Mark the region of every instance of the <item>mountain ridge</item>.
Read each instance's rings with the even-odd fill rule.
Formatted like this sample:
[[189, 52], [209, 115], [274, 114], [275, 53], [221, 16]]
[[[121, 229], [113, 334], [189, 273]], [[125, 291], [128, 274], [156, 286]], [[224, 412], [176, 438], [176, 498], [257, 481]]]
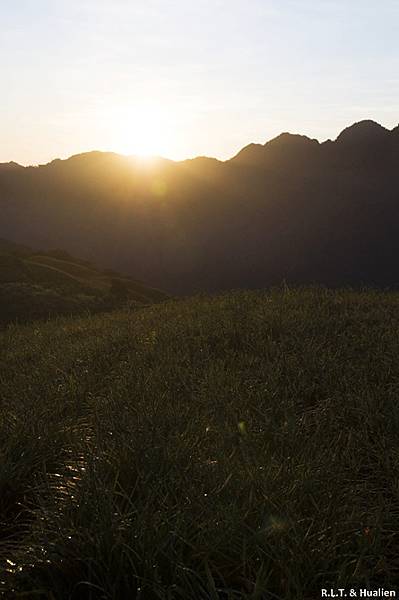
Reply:
[[95, 152], [76, 155], [67, 160], [57, 160], [43, 166], [0, 171], [0, 236], [41, 248], [61, 247], [83, 258], [126, 273], [172, 293], [192, 293], [196, 291], [215, 291], [239, 287], [265, 287], [285, 280], [295, 284], [399, 286], [399, 268], [394, 257], [398, 254], [399, 202], [399, 128], [388, 130], [367, 119], [346, 128], [335, 141], [319, 142], [305, 136], [285, 133], [264, 144], [249, 144], [231, 159], [224, 161], [203, 157], [178, 162], [161, 159], [146, 162], [112, 153]]
[[12, 160], [4, 163], [0, 163], [0, 170], [5, 170], [28, 169], [48, 166], [68, 162], [73, 162], [80, 159], [85, 160], [89, 158], [101, 158], [105, 156], [112, 158], [119, 158], [134, 162], [144, 163], [148, 166], [157, 161], [175, 164], [179, 164], [199, 160], [205, 160], [216, 161], [219, 163], [228, 163], [236, 158], [244, 151], [249, 148], [264, 148], [268, 146], [277, 146], [288, 142], [305, 143], [311, 142], [314, 145], [323, 146], [352, 138], [352, 141], [369, 141], [377, 131], [387, 134], [399, 135], [399, 124], [390, 130], [371, 119], [363, 119], [343, 129], [334, 140], [328, 139], [324, 141], [320, 141], [316, 138], [312, 138], [307, 135], [297, 133], [283, 132], [268, 140], [264, 144], [251, 142], [244, 146], [230, 158], [222, 160], [212, 156], [202, 155], [179, 160], [175, 160], [159, 156], [152, 156], [147, 159], [143, 159], [140, 155], [127, 155], [112, 151], [95, 149], [74, 154], [65, 158], [55, 158], [46, 163], [24, 166]]
[[374, 142], [382, 139], [386, 139], [386, 136], [392, 133], [392, 131], [382, 126], [378, 123], [370, 119], [366, 119], [356, 123], [346, 128], [337, 136], [336, 141], [344, 142], [357, 143]]

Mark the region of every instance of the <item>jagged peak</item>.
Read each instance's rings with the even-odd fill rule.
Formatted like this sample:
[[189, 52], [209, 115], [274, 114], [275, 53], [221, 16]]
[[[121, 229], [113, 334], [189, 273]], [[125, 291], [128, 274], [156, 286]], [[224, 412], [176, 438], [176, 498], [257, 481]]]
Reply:
[[244, 147], [238, 154], [234, 156], [232, 160], [238, 160], [249, 163], [262, 162], [265, 160], [279, 160], [286, 155], [290, 156], [294, 153], [305, 154], [310, 150], [319, 146], [318, 140], [310, 138], [304, 135], [287, 133], [289, 132], [285, 132], [263, 144], [252, 143]]
[[306, 145], [308, 146], [313, 145], [311, 146], [319, 145], [319, 141], [315, 139], [309, 138], [308, 136], [299, 134], [293, 134], [288, 132], [284, 132], [279, 135], [266, 143], [265, 146], [276, 146], [280, 145], [288, 146], [288, 145], [297, 147]]
[[258, 155], [259, 151], [263, 151], [264, 147], [264, 145], [257, 143], [250, 143], [242, 148], [237, 154], [233, 156], [230, 160], [234, 160], [238, 159], [239, 160], [243, 157], [250, 157]]
[[354, 143], [360, 143], [370, 141], [380, 140], [390, 134], [389, 130], [373, 120], [362, 120], [344, 129], [339, 135], [336, 140], [337, 142]]
[[[186, 159], [179, 161], [177, 161], [178, 164], [191, 165], [195, 164], [198, 165], [214, 165], [223, 162], [216, 158], [203, 155], [202, 156], [198, 156], [191, 158]], [[171, 161], [169, 162], [173, 162], [175, 161]]]
[[14, 161], [9, 161], [11, 162], [4, 163], [0, 163], [0, 169], [3, 170], [16, 170], [23, 169], [24, 167]]

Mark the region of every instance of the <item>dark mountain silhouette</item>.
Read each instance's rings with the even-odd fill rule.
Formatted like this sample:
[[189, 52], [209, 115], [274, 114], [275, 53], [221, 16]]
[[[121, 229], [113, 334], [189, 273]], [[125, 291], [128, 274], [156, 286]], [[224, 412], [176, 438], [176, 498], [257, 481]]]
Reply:
[[0, 163], [0, 171], [12, 170], [16, 170], [23, 169], [23, 167], [17, 163], [13, 161], [5, 163]]
[[264, 145], [256, 144], [251, 144], [240, 151], [231, 161], [237, 163], [244, 165], [260, 166], [264, 168], [278, 168], [285, 167], [289, 162], [294, 161], [296, 168], [315, 157], [319, 147], [319, 142], [304, 136], [284, 133]]
[[349, 144], [372, 144], [386, 141], [390, 135], [390, 131], [374, 121], [370, 120], [365, 120], [355, 124], [343, 130], [337, 138], [338, 142]]
[[399, 268], [397, 258], [399, 247], [399, 127], [390, 131], [372, 121], [363, 121], [347, 128], [335, 140], [322, 143], [304, 136], [285, 133], [265, 144], [249, 144], [230, 160], [224, 162], [204, 157], [180, 162], [158, 159], [147, 165], [138, 160], [111, 153], [91, 152], [37, 167], [0, 170], [0, 235], [25, 243], [46, 248], [60, 246], [87, 259], [118, 269], [172, 292], [206, 291], [236, 287], [260, 287], [284, 281], [295, 283], [321, 283], [329, 285], [363, 285], [399, 287]]

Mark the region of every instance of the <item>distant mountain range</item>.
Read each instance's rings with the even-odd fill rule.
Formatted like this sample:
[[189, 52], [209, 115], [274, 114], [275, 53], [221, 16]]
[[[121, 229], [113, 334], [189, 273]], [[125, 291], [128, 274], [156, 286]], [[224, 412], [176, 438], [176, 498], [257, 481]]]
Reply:
[[305, 136], [284, 133], [266, 144], [249, 144], [230, 160], [224, 162], [204, 157], [180, 162], [158, 159], [148, 163], [111, 153], [91, 152], [37, 167], [24, 168], [12, 163], [0, 164], [0, 236], [42, 248], [62, 247], [85, 258], [123, 271], [171, 292], [186, 293], [241, 287], [262, 287], [281, 282], [338, 285], [399, 287], [399, 126], [391, 131], [372, 121], [361, 121], [344, 130], [335, 141], [320, 143]]

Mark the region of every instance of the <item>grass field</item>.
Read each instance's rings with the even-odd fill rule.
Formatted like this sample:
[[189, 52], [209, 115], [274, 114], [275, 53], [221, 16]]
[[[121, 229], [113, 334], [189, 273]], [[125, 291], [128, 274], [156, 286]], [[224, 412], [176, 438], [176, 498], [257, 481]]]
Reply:
[[281, 289], [268, 292], [237, 292], [215, 297], [198, 297], [86, 318], [55, 319], [46, 323], [10, 327], [0, 335], [0, 590], [6, 598], [81, 599], [262, 599], [307, 600], [319, 598], [321, 587], [394, 587], [399, 581], [399, 295], [392, 293]]
[[71, 256], [66, 252], [58, 250], [45, 254], [37, 254], [31, 249], [0, 239], [0, 330], [10, 323], [24, 323], [56, 317], [106, 312], [127, 306], [145, 305], [165, 300], [168, 295], [143, 283], [109, 270], [103, 271], [86, 262]]

